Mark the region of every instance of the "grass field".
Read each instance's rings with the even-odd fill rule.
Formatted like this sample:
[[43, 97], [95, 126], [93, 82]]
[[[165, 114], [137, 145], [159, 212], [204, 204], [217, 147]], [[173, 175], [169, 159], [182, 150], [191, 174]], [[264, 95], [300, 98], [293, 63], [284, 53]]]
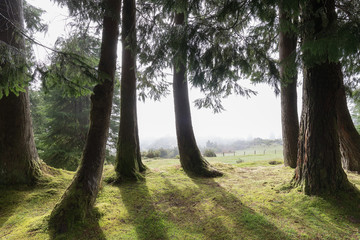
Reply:
[[[221, 156], [208, 159], [211, 164], [225, 173], [224, 177], [212, 179], [189, 178], [182, 170], [177, 159], [165, 159], [145, 160], [145, 164], [149, 167], [144, 181], [136, 183], [127, 183], [120, 185], [112, 185], [104, 182], [96, 203], [96, 218], [92, 221], [85, 222], [72, 232], [59, 236], [50, 236], [47, 227], [47, 219], [52, 209], [70, 182], [74, 173], [55, 169], [52, 175], [34, 188], [22, 187], [0, 189], [0, 239], [170, 239], [319, 239], [360, 239], [360, 198], [358, 193], [340, 193], [334, 196], [309, 197], [304, 195], [298, 188], [290, 188], [289, 184], [295, 171], [280, 164], [273, 165], [268, 162], [282, 162], [281, 153], [268, 155]], [[351, 182], [360, 188], [360, 175], [347, 173]], [[104, 168], [104, 180], [114, 173], [111, 165]]]

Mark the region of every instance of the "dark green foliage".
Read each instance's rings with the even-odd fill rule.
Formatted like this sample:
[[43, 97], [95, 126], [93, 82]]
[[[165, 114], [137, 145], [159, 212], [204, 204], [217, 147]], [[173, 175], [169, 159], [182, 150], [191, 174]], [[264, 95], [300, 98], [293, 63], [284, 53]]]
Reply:
[[[41, 17], [44, 11], [31, 5], [24, 1], [23, 11], [25, 24], [25, 28], [22, 28], [10, 19], [3, 15], [0, 18], [0, 25], [5, 26], [11, 26], [16, 34], [12, 41], [16, 42], [15, 45], [22, 44], [19, 42], [25, 41], [26, 51], [20, 51], [17, 47], [9, 45], [3, 41], [0, 41], [0, 78], [2, 79], [0, 82], [0, 100], [3, 95], [8, 96], [10, 92], [18, 95], [19, 92], [25, 92], [25, 88], [29, 83], [32, 77], [31, 69], [34, 64], [34, 60], [31, 47], [33, 41], [32, 36], [35, 32], [46, 32], [48, 26], [42, 22]], [[28, 73], [25, 76], [24, 73]]]
[[[92, 91], [90, 89], [94, 83], [93, 79], [98, 74], [92, 70], [81, 64], [74, 68], [73, 62], [68, 62], [67, 57], [63, 54], [53, 53], [51, 64], [42, 76], [44, 87], [39, 91], [32, 91], [31, 97], [32, 103], [32, 110], [34, 122], [35, 137], [39, 150], [40, 157], [48, 164], [55, 167], [62, 168], [73, 171], [77, 169], [85, 142], [89, 125], [89, 120], [90, 102], [89, 95]], [[57, 46], [61, 51], [79, 55], [79, 59], [94, 64], [98, 62], [99, 46], [98, 39], [90, 36], [85, 32], [75, 32], [73, 36], [68, 39], [58, 39]], [[110, 156], [114, 151], [116, 145], [119, 119], [119, 106], [120, 102], [119, 89], [119, 82], [115, 86], [114, 102], [110, 128], [107, 156], [108, 162], [113, 162], [113, 158]]]
[[78, 26], [80, 26], [82, 22], [91, 20], [94, 21], [98, 22], [98, 25], [101, 26], [101, 20], [103, 16], [104, 10], [104, 1], [98, 0], [51, 0], [57, 3], [61, 6], [66, 6], [69, 10], [70, 16], [77, 18]]
[[46, 122], [42, 132], [37, 132], [34, 134], [39, 134], [38, 138], [38, 147], [43, 151], [39, 152], [40, 158], [44, 160], [48, 165], [59, 168], [63, 168], [69, 170], [76, 170], [80, 160], [82, 150], [85, 143], [89, 122], [90, 100], [88, 96], [78, 97], [66, 97], [60, 89], [55, 89], [48, 92], [44, 97], [44, 113], [46, 117]]
[[92, 36], [86, 31], [74, 31], [69, 39], [58, 38], [55, 48], [61, 50], [53, 53], [51, 57], [51, 63], [49, 67], [37, 68], [41, 73], [42, 82], [45, 89], [50, 89], [58, 85], [63, 89], [63, 93], [69, 96], [84, 96], [92, 93], [91, 88], [97, 83], [98, 75], [96, 67], [98, 63], [99, 51], [100, 47], [98, 39]]
[[206, 157], [216, 157], [216, 152], [215, 154], [214, 150], [210, 149], [205, 149], [203, 155]]
[[142, 156], [148, 158], [168, 158], [168, 159], [172, 158], [176, 158], [177, 155], [178, 157], [179, 152], [177, 147], [173, 147], [175, 148], [167, 148], [151, 149], [147, 150], [149, 151], [142, 152]]
[[0, 100], [4, 95], [8, 96], [10, 92], [11, 92], [17, 95], [21, 92], [25, 92], [25, 89], [28, 84], [29, 79], [25, 77], [25, 74], [27, 67], [25, 56], [21, 51], [14, 47], [12, 47], [1, 41], [0, 42], [0, 80], [1, 78], [0, 85]]
[[[239, 85], [238, 80], [245, 76], [249, 76], [253, 71], [250, 61], [258, 60], [265, 58], [256, 50], [260, 48], [254, 44], [248, 44], [253, 35], [243, 36], [244, 29], [252, 20], [249, 16], [247, 2], [231, 1], [224, 3], [216, 1], [167, 1], [151, 1], [146, 3], [140, 2], [144, 13], [140, 15], [139, 36], [139, 58], [144, 67], [142, 72], [144, 79], [156, 79], [153, 84], [159, 86], [159, 90], [164, 89], [166, 85], [164, 69], [174, 65], [176, 69], [187, 58], [187, 74], [191, 83], [207, 95], [204, 99], [199, 99], [194, 103], [199, 107], [212, 107], [216, 112], [223, 109], [219, 97], [225, 97], [232, 93], [250, 96], [254, 92]], [[186, 12], [187, 20], [184, 25], [173, 25], [172, 20], [172, 12]], [[272, 68], [276, 68], [268, 62], [270, 61], [264, 60]], [[186, 39], [186, 44], [183, 44], [183, 39]]]
[[154, 150], [150, 149], [150, 151], [149, 149], [145, 155], [145, 157], [150, 158], [156, 158], [160, 157], [160, 151], [158, 150]]
[[46, 11], [41, 9], [40, 9], [31, 5], [26, 2], [28, 1], [24, 1], [24, 17], [26, 28], [27, 33], [34, 34], [32, 33], [39, 32], [46, 32], [48, 29], [48, 25], [47, 25], [42, 22], [41, 15]]

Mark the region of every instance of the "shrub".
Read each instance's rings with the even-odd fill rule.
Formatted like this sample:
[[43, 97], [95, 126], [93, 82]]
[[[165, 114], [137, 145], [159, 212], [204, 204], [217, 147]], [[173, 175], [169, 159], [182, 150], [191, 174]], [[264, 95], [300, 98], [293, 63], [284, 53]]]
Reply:
[[160, 155], [160, 151], [156, 150], [149, 149], [145, 156], [145, 157], [150, 158], [158, 158]]
[[239, 158], [236, 162], [237, 163], [243, 163], [245, 161]]
[[216, 152], [215, 154], [214, 150], [210, 149], [207, 149], [205, 150], [203, 155], [206, 157], [216, 157]]

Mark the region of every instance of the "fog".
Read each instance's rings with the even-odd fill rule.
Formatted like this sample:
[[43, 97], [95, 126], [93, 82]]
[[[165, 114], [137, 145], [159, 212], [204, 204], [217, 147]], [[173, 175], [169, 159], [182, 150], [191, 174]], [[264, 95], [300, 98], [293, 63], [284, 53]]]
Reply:
[[[223, 100], [224, 111], [215, 115], [211, 109], [198, 109], [194, 107], [193, 101], [198, 98], [204, 96], [196, 89], [190, 88], [190, 95], [192, 118], [194, 131], [199, 145], [203, 145], [208, 140], [219, 142], [227, 142], [239, 139], [248, 140], [258, 137], [268, 139], [281, 138], [281, 121], [280, 96], [276, 97], [273, 90], [266, 84], [251, 85], [248, 80], [243, 80], [241, 85], [258, 92], [257, 96], [253, 96], [249, 98], [233, 95]], [[138, 113], [139, 135], [142, 147], [150, 146], [156, 142], [166, 142], [171, 146], [176, 144], [176, 138], [174, 112], [172, 93], [167, 97], [158, 102], [150, 100], [146, 100], [146, 102], [138, 102]], [[66, 37], [69, 33], [69, 28], [65, 25], [71, 21], [67, 16], [67, 10], [59, 8], [56, 4], [47, 0], [27, 0], [30, 3], [47, 11], [43, 16], [45, 22], [50, 25], [47, 34], [36, 34], [35, 38], [46, 46], [53, 47], [55, 42], [58, 37]], [[34, 46], [34, 52], [39, 60], [46, 62], [46, 56], [52, 52], [39, 46]], [[301, 105], [301, 95], [299, 94], [298, 101], [298, 110], [300, 113]], [[121, 56], [121, 48], [119, 48], [118, 56]], [[297, 92], [301, 94], [300, 85]]]

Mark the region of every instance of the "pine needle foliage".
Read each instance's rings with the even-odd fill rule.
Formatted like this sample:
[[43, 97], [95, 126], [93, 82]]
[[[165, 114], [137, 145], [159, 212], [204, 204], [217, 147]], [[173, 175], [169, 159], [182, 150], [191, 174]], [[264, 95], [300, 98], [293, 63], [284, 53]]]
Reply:
[[[142, 65], [142, 79], [151, 80], [154, 85], [162, 85], [161, 89], [165, 89], [167, 74], [163, 71], [179, 63], [187, 63], [187, 74], [192, 85], [199, 88], [205, 94], [204, 98], [196, 100], [195, 104], [199, 107], [211, 107], [216, 112], [223, 110], [220, 99], [234, 93], [249, 97], [256, 93], [249, 89], [242, 87], [240, 83], [241, 79], [249, 78], [256, 83], [266, 81], [276, 86], [279, 76], [276, 59], [270, 56], [278, 49], [275, 42], [277, 36], [276, 1], [215, 1], [202, 1], [198, 0], [186, 1], [152, 0], [154, 1], [140, 1], [139, 8], [138, 38], [139, 42], [139, 59]], [[174, 12], [185, 12], [186, 23], [182, 26], [173, 24]]]
[[26, 51], [10, 45], [0, 40], [0, 100], [4, 95], [8, 96], [11, 92], [17, 95], [21, 92], [25, 92], [25, 90], [32, 78], [32, 68], [34, 64], [34, 60], [31, 48], [31, 37], [36, 32], [47, 32], [47, 25], [42, 22], [41, 17], [44, 11], [31, 5], [24, 1], [24, 5], [23, 9], [24, 13], [25, 28], [14, 22], [1, 12], [8, 11], [6, 4], [0, 4], [0, 28], [13, 28], [15, 33], [14, 40], [17, 44], [23, 41], [21, 37], [25, 37], [25, 41]]

